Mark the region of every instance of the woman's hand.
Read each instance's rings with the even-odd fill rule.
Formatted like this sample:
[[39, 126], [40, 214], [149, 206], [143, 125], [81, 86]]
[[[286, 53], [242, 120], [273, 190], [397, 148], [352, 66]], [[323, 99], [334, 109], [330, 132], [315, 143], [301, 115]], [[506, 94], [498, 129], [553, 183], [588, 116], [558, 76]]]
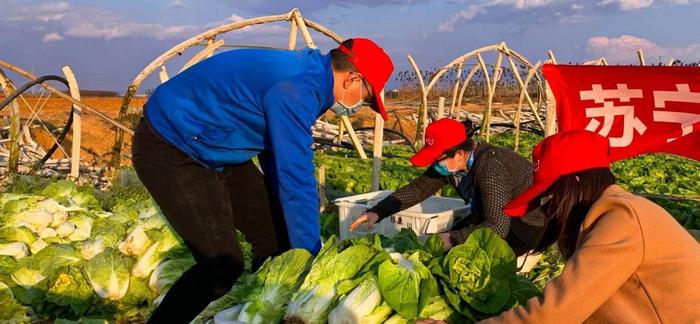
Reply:
[[444, 233], [440, 233], [439, 235], [442, 240], [444, 244], [445, 250], [447, 251], [452, 248], [452, 246], [450, 238], [450, 232], [446, 232]]
[[356, 230], [361, 224], [366, 223], [367, 228], [368, 232], [372, 227], [379, 219], [379, 215], [373, 212], [365, 212], [354, 222], [350, 225], [349, 231], [352, 232]]

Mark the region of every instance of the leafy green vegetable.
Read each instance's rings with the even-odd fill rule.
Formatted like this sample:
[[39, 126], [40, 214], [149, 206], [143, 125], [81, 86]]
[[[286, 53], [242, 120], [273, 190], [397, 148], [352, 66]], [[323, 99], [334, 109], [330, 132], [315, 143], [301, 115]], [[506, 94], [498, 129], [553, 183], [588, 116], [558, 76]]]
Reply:
[[409, 319], [416, 319], [431, 297], [438, 295], [437, 283], [427, 267], [420, 262], [419, 253], [415, 253], [406, 258], [401, 253], [391, 253], [392, 260], [388, 260], [384, 262], [379, 266], [378, 277], [379, 288], [386, 301], [389, 306], [402, 316]]
[[348, 295], [341, 299], [340, 303], [331, 312], [328, 319], [329, 324], [348, 324], [371, 323], [379, 323], [388, 317], [392, 310], [388, 305], [383, 305], [382, 298], [377, 282], [373, 275], [368, 276], [353, 290]]
[[308, 251], [301, 249], [292, 249], [272, 259], [268, 259], [258, 272], [266, 274], [262, 285], [251, 294], [250, 294], [239, 315], [238, 320], [247, 323], [269, 323], [279, 322], [284, 315], [285, 311], [284, 307], [285, 303], [298, 288], [311, 263], [312, 256]]
[[119, 300], [125, 296], [129, 287], [130, 273], [133, 261], [131, 259], [124, 257], [111, 248], [108, 248], [90, 260], [85, 262], [85, 270], [91, 286], [98, 296], [104, 299], [115, 300]]
[[29, 311], [29, 308], [23, 306], [15, 300], [14, 296], [10, 288], [4, 283], [0, 281], [0, 323], [10, 323], [14, 324], [31, 323], [30, 319], [27, 315]]

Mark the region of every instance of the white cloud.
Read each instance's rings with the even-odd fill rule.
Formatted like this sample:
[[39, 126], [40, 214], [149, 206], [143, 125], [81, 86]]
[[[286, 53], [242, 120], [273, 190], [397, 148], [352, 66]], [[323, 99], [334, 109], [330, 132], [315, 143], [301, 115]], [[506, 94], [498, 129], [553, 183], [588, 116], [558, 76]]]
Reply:
[[603, 56], [611, 63], [633, 63], [637, 61], [636, 51], [639, 49], [643, 50], [645, 57], [649, 58], [655, 62], [660, 55], [664, 63], [672, 58], [695, 61], [700, 60], [700, 44], [692, 44], [682, 47], [663, 47], [649, 40], [629, 35], [623, 35], [616, 38], [611, 38], [603, 36], [593, 37], [588, 40], [587, 51], [596, 56]]
[[61, 41], [65, 38], [64, 37], [57, 33], [53, 32], [52, 33], [48, 33], [43, 36], [42, 42], [46, 43], [49, 42], [56, 42]]
[[582, 10], [584, 7], [583, 5], [577, 4], [575, 3], [571, 5], [571, 10], [575, 10], [574, 11], [578, 10]]
[[[72, 5], [66, 2], [53, 2], [32, 6], [25, 6], [7, 14], [11, 18], [9, 23], [27, 23], [37, 26], [42, 26], [62, 33], [57, 35], [61, 37], [66, 36], [109, 40], [117, 38], [136, 37], [159, 39], [182, 38], [190, 37], [209, 28], [241, 20], [240, 16], [234, 15], [226, 19], [205, 25], [167, 25], [156, 23], [138, 22], [132, 21], [123, 16], [104, 9], [94, 7]], [[240, 29], [232, 32], [236, 33], [267, 34], [274, 33], [284, 33], [288, 31], [280, 26], [265, 24]], [[175, 1], [174, 5], [180, 4], [184, 5], [183, 0]], [[54, 42], [56, 37], [52, 35], [47, 39]]]
[[174, 7], [181, 8], [186, 8], [189, 6], [184, 3], [184, 0], [175, 0], [172, 2], [172, 6]]
[[447, 21], [439, 25], [438, 30], [443, 32], [448, 31], [453, 31], [455, 25], [462, 22], [471, 20], [480, 15], [487, 13], [489, 8], [494, 7], [509, 7], [517, 10], [521, 10], [545, 7], [557, 2], [559, 0], [489, 0], [476, 4], [472, 4], [466, 9], [460, 11], [454, 15]]
[[596, 5], [603, 7], [610, 5], [617, 5], [620, 10], [627, 11], [637, 10], [647, 8], [653, 4], [654, 0], [602, 0]]

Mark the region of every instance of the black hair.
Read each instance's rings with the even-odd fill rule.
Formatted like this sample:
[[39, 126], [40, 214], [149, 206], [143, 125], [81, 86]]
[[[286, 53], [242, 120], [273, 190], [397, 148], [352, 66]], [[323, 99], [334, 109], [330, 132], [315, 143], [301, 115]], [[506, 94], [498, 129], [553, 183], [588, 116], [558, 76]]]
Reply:
[[[551, 199], [541, 208], [545, 215], [545, 225], [535, 250], [543, 253], [552, 243], [557, 243], [560, 252], [567, 258], [571, 257], [575, 251], [580, 227], [591, 207], [601, 196], [604, 190], [615, 183], [615, 177], [609, 168], [593, 168], [562, 176], [546, 191], [539, 197], [544, 197], [551, 194]], [[537, 204], [538, 199], [532, 201]]]
[[469, 119], [465, 119], [467, 120], [461, 122], [465, 128], [467, 139], [461, 143], [445, 151], [444, 153], [447, 158], [451, 158], [455, 156], [457, 152], [461, 150], [465, 151], [469, 151], [474, 147], [474, 143], [473, 136], [475, 131], [473, 123]]
[[[333, 67], [336, 71], [343, 72], [357, 72], [355, 65], [351, 63], [348, 59], [347, 55], [337, 48], [330, 50], [331, 61]], [[353, 39], [347, 39], [341, 43], [341, 46], [351, 49], [353, 45]]]

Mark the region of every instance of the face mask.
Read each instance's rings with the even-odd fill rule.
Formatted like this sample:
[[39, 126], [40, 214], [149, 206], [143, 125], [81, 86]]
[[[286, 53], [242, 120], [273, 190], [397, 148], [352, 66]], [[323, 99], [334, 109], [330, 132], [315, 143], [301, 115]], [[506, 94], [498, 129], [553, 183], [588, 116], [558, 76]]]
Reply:
[[433, 169], [441, 175], [444, 176], [449, 176], [454, 174], [456, 170], [450, 170], [447, 166], [447, 165], [446, 161], [442, 161], [433, 164]]
[[342, 116], [348, 116], [353, 114], [357, 112], [361, 107], [363, 103], [362, 92], [362, 86], [360, 86], [360, 98], [357, 103], [350, 106], [343, 104], [342, 101], [344, 98], [345, 90], [343, 90], [343, 95], [340, 100], [334, 103], [330, 108], [335, 114]]

